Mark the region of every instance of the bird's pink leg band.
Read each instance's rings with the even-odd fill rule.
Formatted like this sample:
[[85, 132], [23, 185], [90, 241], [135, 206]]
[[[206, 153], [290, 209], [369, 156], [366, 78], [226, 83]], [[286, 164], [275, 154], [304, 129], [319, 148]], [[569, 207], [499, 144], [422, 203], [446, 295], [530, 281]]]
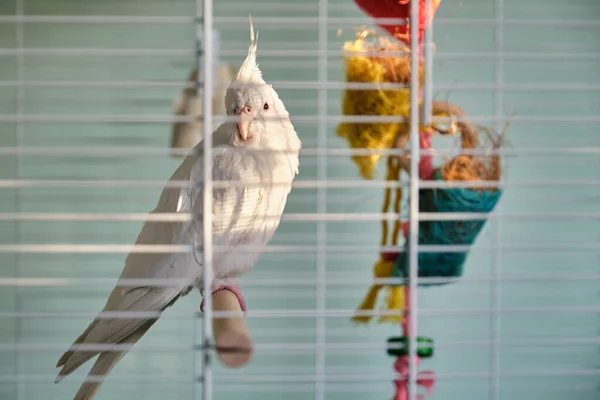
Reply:
[[[246, 304], [240, 286], [237, 284], [230, 285], [224, 285], [213, 287], [213, 291], [212, 291], [211, 295], [213, 295], [219, 291], [223, 290], [227, 290], [234, 294], [238, 300], [241, 310], [245, 312], [246, 310]], [[204, 312], [204, 299], [203, 299], [200, 306], [200, 310]]]

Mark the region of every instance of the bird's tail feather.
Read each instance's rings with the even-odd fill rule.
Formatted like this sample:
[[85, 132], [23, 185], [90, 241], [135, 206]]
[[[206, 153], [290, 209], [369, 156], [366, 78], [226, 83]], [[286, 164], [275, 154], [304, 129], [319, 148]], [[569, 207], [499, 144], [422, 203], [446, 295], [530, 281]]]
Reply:
[[72, 350], [73, 345], [79, 345], [84, 343], [88, 335], [96, 325], [97, 319], [86, 328], [86, 329], [74, 342], [70, 349], [64, 353], [57, 363], [56, 367], [62, 367], [62, 368], [55, 380], [55, 384], [59, 382], [65, 377], [75, 370], [84, 363], [99, 353], [96, 351], [89, 351], [85, 352]]
[[[75, 396], [73, 400], [91, 400], [97, 392], [108, 374], [127, 352], [127, 350], [123, 351], [101, 352], [89, 373], [86, 379], [93, 378], [93, 381], [83, 383]], [[128, 337], [119, 344], [135, 344], [147, 331], [154, 323], [156, 321], [152, 320], [143, 325], [135, 331]]]
[[91, 369], [86, 379], [93, 378], [95, 380], [84, 382], [72, 400], [88, 400], [92, 399], [99, 389], [102, 384], [104, 379], [118, 362], [127, 352], [102, 352]]

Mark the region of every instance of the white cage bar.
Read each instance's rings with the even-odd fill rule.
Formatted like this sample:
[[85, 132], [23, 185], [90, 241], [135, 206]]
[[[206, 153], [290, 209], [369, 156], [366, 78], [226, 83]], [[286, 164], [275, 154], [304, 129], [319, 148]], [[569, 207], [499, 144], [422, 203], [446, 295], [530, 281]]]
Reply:
[[202, 76], [201, 81], [203, 88], [202, 92], [203, 96], [203, 170], [202, 189], [203, 193], [202, 224], [202, 248], [204, 305], [201, 348], [202, 352], [202, 368], [201, 372], [202, 392], [202, 400], [213, 400], [213, 382], [212, 365], [213, 359], [211, 351], [212, 346], [212, 320], [213, 316], [212, 301], [213, 257], [213, 233], [212, 229], [213, 191], [213, 151], [212, 124], [213, 73], [213, 0], [197, 0], [196, 26], [198, 50], [201, 42], [203, 51], [199, 58], [198, 67], [198, 77]]

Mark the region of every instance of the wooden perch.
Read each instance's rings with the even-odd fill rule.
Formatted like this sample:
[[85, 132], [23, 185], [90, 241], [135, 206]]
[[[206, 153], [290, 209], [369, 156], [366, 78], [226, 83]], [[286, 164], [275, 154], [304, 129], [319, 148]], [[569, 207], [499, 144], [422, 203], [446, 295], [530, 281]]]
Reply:
[[[235, 317], [213, 318], [212, 322], [213, 326], [213, 335], [219, 360], [226, 366], [234, 368], [239, 368], [247, 364], [253, 356], [253, 342], [244, 316], [237, 316]], [[219, 290], [212, 295], [213, 311], [242, 312], [240, 302], [234, 293], [228, 290]]]

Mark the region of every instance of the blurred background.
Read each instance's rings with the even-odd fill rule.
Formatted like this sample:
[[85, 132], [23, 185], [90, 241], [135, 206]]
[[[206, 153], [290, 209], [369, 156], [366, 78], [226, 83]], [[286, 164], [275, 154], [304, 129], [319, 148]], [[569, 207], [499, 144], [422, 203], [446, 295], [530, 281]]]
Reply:
[[[448, 400], [468, 399], [593, 400], [600, 398], [600, 53], [600, 4], [595, 0], [443, 0], [435, 17], [434, 95], [460, 105], [472, 117], [507, 117], [511, 155], [505, 157], [506, 193], [472, 251], [459, 283], [419, 291], [419, 333], [436, 339], [436, 355], [422, 366], [435, 371], [439, 379], [434, 398]], [[141, 221], [66, 221], [59, 213], [146, 213], [154, 207], [163, 184], [180, 162], [168, 154], [173, 104], [195, 63], [194, 0], [1, 0], [0, 11], [0, 400], [71, 399], [88, 370], [87, 365], [59, 385], [53, 384], [56, 360], [101, 308], [122, 269], [126, 250], [114, 248], [134, 243]], [[344, 222], [283, 221], [270, 250], [241, 282], [250, 312], [248, 322], [257, 345], [253, 362], [241, 371], [214, 365], [215, 399], [390, 399], [393, 393], [393, 360], [385, 355], [385, 340], [400, 329], [392, 325], [354, 326], [348, 318], [370, 284], [380, 236], [378, 221]], [[358, 24], [373, 25], [351, 0], [302, 1], [222, 0], [214, 3], [214, 26], [220, 36], [219, 60], [238, 67], [247, 53], [249, 12], [260, 34], [258, 58], [265, 79], [274, 86], [293, 117], [306, 117], [294, 123], [305, 148], [347, 149], [347, 144], [335, 135], [336, 119], [319, 128], [317, 115], [339, 116], [342, 89], [327, 89], [327, 110], [317, 109], [319, 51], [326, 49], [326, 80], [333, 84], [345, 81], [340, 49]], [[118, 365], [95, 398], [99, 399], [199, 399], [197, 359], [192, 345], [199, 340], [199, 322], [193, 317], [201, 298], [194, 292], [174, 306]], [[285, 212], [290, 214], [379, 212], [382, 189], [294, 189]], [[302, 156], [299, 180], [361, 180], [349, 156]], [[16, 221], [13, 213], [56, 213], [54, 220]], [[64, 245], [110, 245], [93, 252]], [[326, 32], [319, 37], [319, 17], [327, 17]], [[136, 181], [118, 185], [101, 181]]]

